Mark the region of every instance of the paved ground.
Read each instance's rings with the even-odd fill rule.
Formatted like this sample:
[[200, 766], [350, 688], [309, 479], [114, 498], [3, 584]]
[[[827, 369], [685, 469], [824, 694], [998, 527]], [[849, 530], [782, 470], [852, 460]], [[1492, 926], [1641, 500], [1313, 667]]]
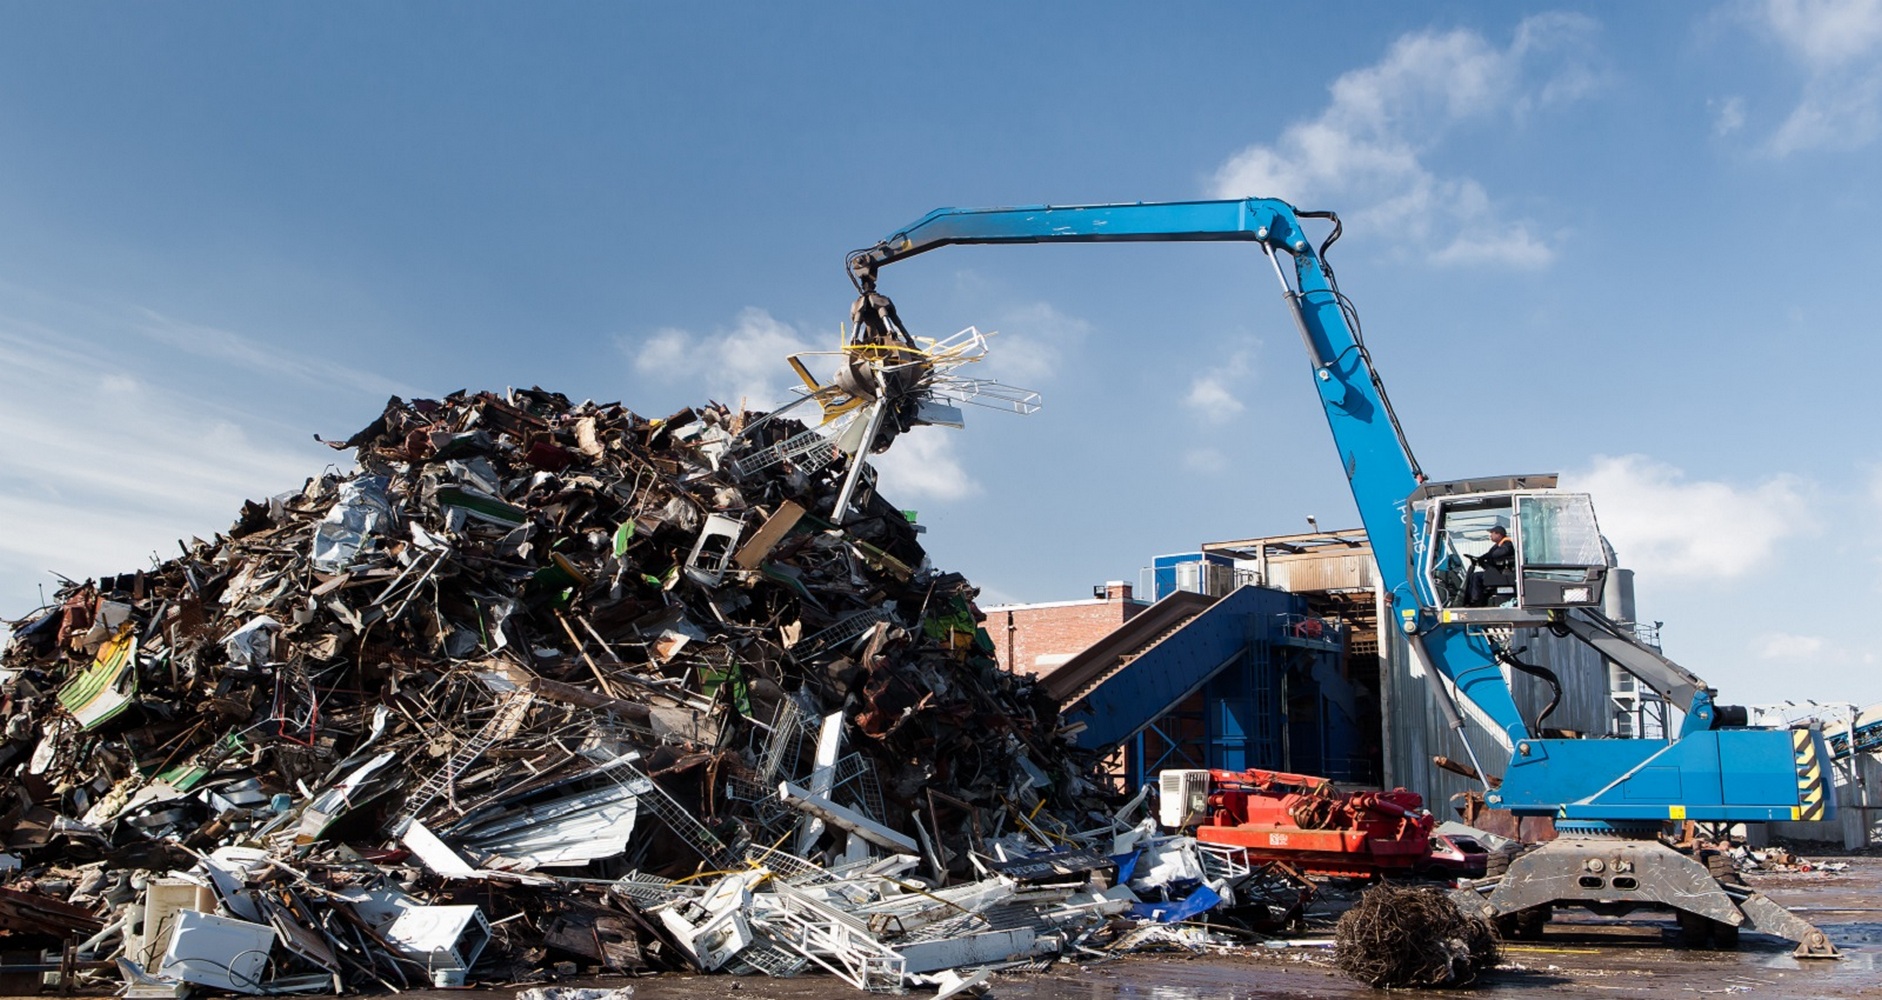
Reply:
[[[1709, 996], [1800, 998], [1882, 997], [1882, 858], [1850, 858], [1851, 869], [1841, 874], [1752, 874], [1749, 880], [1781, 904], [1797, 908], [1830, 935], [1845, 957], [1839, 961], [1800, 963], [1790, 957], [1791, 945], [1778, 939], [1746, 933], [1737, 952], [1689, 951], [1673, 947], [1674, 923], [1644, 917], [1613, 921], [1570, 913], [1550, 925], [1541, 941], [1508, 944], [1505, 963], [1466, 992], [1471, 996], [1501, 1000], [1566, 996], [1699, 998]], [[1330, 949], [1292, 948], [1242, 956], [1139, 955], [1096, 966], [1061, 963], [1043, 974], [998, 976], [993, 995], [1004, 1000], [1075, 998], [1082, 1000], [1219, 1000], [1260, 997], [1322, 998], [1459, 996], [1458, 991], [1376, 991], [1343, 977], [1330, 967]], [[831, 1000], [862, 995], [828, 976], [790, 980], [658, 977], [637, 981], [637, 1000], [761, 1000]]]
[[[1567, 996], [1696, 998], [1726, 996], [1807, 1000], [1882, 996], [1882, 858], [1849, 858], [1850, 870], [1834, 874], [1751, 874], [1749, 880], [1779, 903], [1795, 908], [1827, 932], [1845, 956], [1840, 961], [1800, 963], [1790, 957], [1790, 943], [1747, 933], [1736, 952], [1688, 951], [1673, 947], [1674, 923], [1643, 918], [1612, 921], [1569, 913], [1549, 926], [1542, 941], [1507, 944], [1505, 962], [1466, 991], [1375, 991], [1332, 970], [1330, 949], [1317, 947], [1263, 948], [1235, 955], [1140, 954], [1097, 965], [1059, 963], [1044, 973], [996, 976], [993, 996], [1002, 1000], [1138, 1000], [1224, 1000], [1263, 997], [1333, 998], [1472, 997], [1482, 1000], [1527, 1000]], [[637, 1000], [850, 1000], [864, 995], [829, 975], [788, 979], [665, 975], [634, 980]], [[408, 991], [400, 1000], [509, 1000], [515, 990]], [[615, 987], [626, 981], [612, 979], [570, 985]]]

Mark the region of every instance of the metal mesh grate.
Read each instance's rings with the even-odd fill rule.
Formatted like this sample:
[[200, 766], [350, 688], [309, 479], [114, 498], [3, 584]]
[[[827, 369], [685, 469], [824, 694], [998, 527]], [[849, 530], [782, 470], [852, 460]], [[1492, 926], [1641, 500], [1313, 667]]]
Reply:
[[730, 463], [733, 473], [741, 479], [787, 461], [794, 461], [803, 472], [810, 473], [820, 470], [834, 461], [838, 454], [834, 441], [815, 430], [807, 430], [777, 443], [742, 456]]
[[449, 791], [457, 778], [496, 742], [512, 734], [533, 702], [535, 697], [528, 691], [520, 691], [505, 699], [474, 737], [456, 750], [442, 767], [432, 773], [407, 800], [406, 814], [416, 816], [441, 795]]
[[872, 608], [854, 614], [845, 619], [806, 638], [801, 644], [807, 653], [814, 653], [852, 640], [863, 634], [880, 622], [889, 620], [891, 613], [881, 608]]

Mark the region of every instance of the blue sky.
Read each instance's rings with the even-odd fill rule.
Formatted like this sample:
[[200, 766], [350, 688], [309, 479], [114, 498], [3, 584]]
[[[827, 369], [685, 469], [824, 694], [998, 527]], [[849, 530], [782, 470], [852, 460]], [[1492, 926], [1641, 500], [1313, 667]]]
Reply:
[[[0, 4], [0, 579], [0, 615], [24, 614], [55, 578], [128, 570], [226, 526], [243, 499], [288, 490], [340, 457], [312, 441], [364, 426], [389, 396], [533, 384], [659, 414], [708, 398], [766, 406], [784, 397], [787, 350], [833, 345], [851, 299], [842, 256], [936, 207], [1265, 195], [1342, 213], [1347, 233], [1332, 255], [1419, 456], [1434, 477], [1559, 470], [1588, 489], [1671, 654], [1738, 701], [1882, 701], [1872, 610], [1882, 595], [1882, 447], [1872, 432], [1882, 304], [1882, 0], [1775, 0], [1713, 4], [583, 4]], [[967, 431], [910, 434], [885, 460], [885, 494], [920, 513], [932, 557], [983, 586], [983, 603], [1070, 599], [1201, 541], [1357, 524], [1293, 331], [1262, 258], [1246, 246], [952, 248], [887, 269], [882, 284], [920, 334], [999, 330], [984, 374], [1042, 391], [1046, 409], [1024, 418], [973, 411]]]

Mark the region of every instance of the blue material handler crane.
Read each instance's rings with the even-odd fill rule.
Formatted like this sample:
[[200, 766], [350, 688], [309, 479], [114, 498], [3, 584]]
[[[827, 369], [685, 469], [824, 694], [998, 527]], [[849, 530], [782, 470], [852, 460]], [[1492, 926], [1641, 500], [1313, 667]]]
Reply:
[[[1300, 211], [1282, 200], [1255, 199], [937, 210], [847, 259], [858, 293], [851, 344], [912, 343], [891, 301], [876, 288], [880, 267], [950, 244], [1149, 242], [1249, 242], [1270, 262], [1302, 340], [1339, 459], [1370, 541], [1389, 606], [1492, 807], [1553, 819], [1560, 837], [1512, 862], [1505, 875], [1460, 887], [1456, 897], [1520, 935], [1537, 933], [1557, 906], [1579, 906], [1610, 915], [1642, 909], [1673, 911], [1687, 943], [1735, 944], [1740, 926], [1791, 939], [1800, 957], [1835, 957], [1836, 951], [1822, 931], [1726, 874], [1662, 842], [1658, 835], [1669, 821], [1731, 823], [1829, 818], [1833, 811], [1827, 752], [1820, 728], [1752, 729], [1744, 709], [1717, 704], [1712, 687], [1600, 613], [1611, 559], [1587, 494], [1559, 490], [1554, 475], [1508, 475], [1433, 482], [1418, 464], [1325, 254], [1342, 230], [1334, 213]], [[1685, 713], [1680, 731], [1667, 740], [1562, 738], [1526, 721], [1512, 696], [1509, 669], [1532, 669], [1515, 658], [1515, 637], [1541, 629], [1574, 636], [1618, 663]], [[1498, 779], [1463, 738], [1468, 716], [1507, 754]], [[1509, 541], [1514, 564], [1485, 566], [1494, 528]], [[1317, 246], [1305, 228], [1309, 220], [1328, 230]]]

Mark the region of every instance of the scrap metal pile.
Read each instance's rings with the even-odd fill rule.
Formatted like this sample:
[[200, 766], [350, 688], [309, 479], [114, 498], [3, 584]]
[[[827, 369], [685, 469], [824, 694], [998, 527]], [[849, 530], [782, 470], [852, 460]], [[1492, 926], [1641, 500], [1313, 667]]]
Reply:
[[575, 971], [691, 969], [788, 974], [815, 964], [867, 989], [897, 989], [926, 975], [1144, 939], [1123, 916], [1174, 921], [1276, 877], [1135, 822], [1143, 797], [1119, 811], [1088, 757], [1058, 735], [1058, 706], [1027, 681], [997, 670], [967, 580], [929, 567], [910, 517], [879, 496], [828, 437], [793, 421], [710, 406], [654, 419], [533, 389], [389, 403], [377, 421], [334, 448], [356, 448], [357, 468], [245, 507], [229, 531], [146, 570], [62, 587], [53, 605], [17, 622], [0, 669], [8, 716], [0, 756], [0, 945], [50, 947], [67, 975], [111, 965], [134, 995], [175, 996], [194, 985], [243, 992], [380, 990], [417, 984], [524, 981]]
[[1365, 890], [1358, 901], [1340, 917], [1335, 930], [1335, 963], [1347, 976], [1376, 987], [1393, 988], [1458, 986], [1468, 984], [1482, 971], [1494, 967], [1500, 959], [1500, 943], [1492, 921], [1463, 913], [1445, 894], [1435, 889], [1399, 886], [1386, 883]]

